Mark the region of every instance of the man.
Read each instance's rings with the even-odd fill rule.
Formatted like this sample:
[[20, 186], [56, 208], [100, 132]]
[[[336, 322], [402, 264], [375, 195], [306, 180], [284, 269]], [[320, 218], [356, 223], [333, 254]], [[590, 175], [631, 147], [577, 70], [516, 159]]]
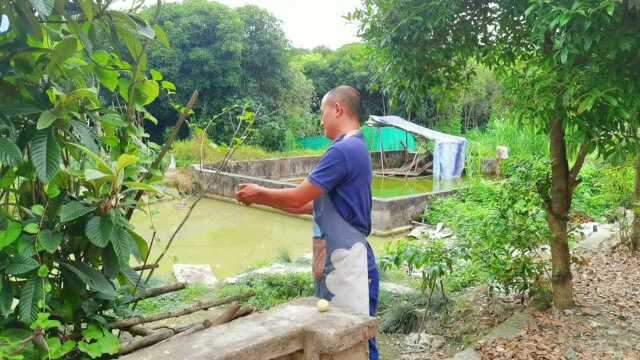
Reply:
[[[321, 101], [322, 123], [325, 135], [334, 142], [316, 167], [302, 184], [293, 189], [269, 189], [253, 184], [244, 184], [236, 194], [237, 200], [245, 204], [262, 204], [294, 213], [312, 213], [317, 227], [314, 231], [314, 276], [316, 280], [316, 296], [330, 301], [334, 305], [348, 308], [357, 313], [375, 316], [378, 300], [379, 285], [378, 272], [373, 252], [366, 238], [371, 233], [371, 191], [372, 169], [370, 156], [360, 130], [360, 94], [350, 86], [339, 86], [327, 93]], [[379, 359], [375, 339], [369, 341], [370, 359]]]

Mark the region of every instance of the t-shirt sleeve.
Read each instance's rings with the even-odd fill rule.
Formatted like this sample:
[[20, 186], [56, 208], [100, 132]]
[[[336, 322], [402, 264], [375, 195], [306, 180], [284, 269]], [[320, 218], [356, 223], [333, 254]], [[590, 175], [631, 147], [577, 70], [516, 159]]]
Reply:
[[307, 179], [314, 185], [321, 188], [324, 192], [328, 192], [341, 183], [347, 174], [347, 164], [343, 155], [340, 151], [331, 147], [323, 157], [320, 162], [310, 174]]

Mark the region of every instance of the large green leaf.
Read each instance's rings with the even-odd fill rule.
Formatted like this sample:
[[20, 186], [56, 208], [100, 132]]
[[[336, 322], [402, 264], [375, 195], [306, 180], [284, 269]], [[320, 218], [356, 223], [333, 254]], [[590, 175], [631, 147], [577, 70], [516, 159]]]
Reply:
[[4, 138], [0, 138], [0, 165], [11, 166], [17, 165], [22, 159], [22, 155], [19, 147], [13, 142], [8, 139]]
[[63, 40], [55, 45], [53, 49], [52, 62], [58, 65], [61, 65], [68, 59], [72, 57], [75, 53], [77, 49], [77, 40], [73, 37], [68, 37]]
[[120, 270], [120, 265], [116, 254], [111, 244], [110, 244], [104, 248], [102, 253], [103, 265], [102, 270], [106, 276], [110, 279], [114, 279], [118, 274]]
[[38, 302], [42, 297], [43, 280], [38, 278], [36, 275], [28, 280], [22, 287], [18, 306], [20, 319], [24, 324], [29, 325], [37, 318], [38, 310]]
[[127, 167], [136, 164], [138, 160], [139, 159], [135, 156], [128, 154], [125, 153], [120, 155], [116, 163], [116, 171], [120, 172], [121, 171], [125, 169]]
[[64, 237], [62, 233], [55, 233], [48, 229], [40, 231], [38, 235], [38, 242], [48, 253], [53, 254], [58, 248], [63, 241]]
[[58, 117], [54, 112], [50, 111], [46, 111], [42, 112], [38, 120], [37, 125], [37, 129], [40, 130], [45, 129], [51, 126], [55, 121]]
[[13, 275], [18, 275], [26, 273], [34, 270], [39, 267], [38, 261], [31, 257], [25, 255], [20, 254], [13, 256], [10, 260], [6, 270], [7, 273]]
[[144, 261], [147, 256], [149, 252], [149, 248], [147, 243], [145, 239], [134, 231], [129, 229], [128, 231], [133, 241], [131, 245], [133, 256], [139, 261]]
[[61, 150], [50, 128], [36, 132], [31, 142], [31, 160], [35, 168], [36, 173], [39, 179], [45, 183], [51, 180], [58, 171], [61, 158]]
[[118, 83], [119, 75], [118, 71], [105, 69], [97, 66], [96, 65], [95, 72], [101, 84], [107, 88], [110, 92], [114, 92], [117, 87]]
[[87, 222], [85, 229], [85, 234], [93, 244], [103, 249], [109, 242], [113, 235], [114, 231], [114, 226], [112, 218], [109, 214], [104, 216], [95, 216]]
[[14, 222], [10, 222], [7, 226], [6, 230], [0, 231], [0, 250], [16, 241], [19, 237], [22, 231], [22, 227], [20, 223]]
[[97, 154], [89, 149], [81, 145], [72, 143], [67, 143], [68, 146], [74, 147], [78, 149], [95, 161], [98, 169], [104, 173], [111, 174], [109, 175], [114, 175], [114, 173], [110, 166]]
[[81, 122], [73, 119], [70, 123], [77, 134], [81, 143], [87, 148], [95, 153], [97, 153], [99, 150], [94, 132], [91, 129]]
[[78, 2], [81, 8], [87, 19], [91, 20], [93, 17], [93, 1], [91, 0], [79, 0]]
[[6, 279], [2, 279], [0, 283], [1, 287], [0, 288], [0, 314], [5, 317], [11, 312], [11, 307], [13, 303], [13, 289], [10, 282]]
[[136, 292], [144, 290], [144, 281], [140, 280], [141, 273], [137, 272], [127, 265], [122, 265], [120, 271], [123, 277], [130, 285], [133, 288], [135, 288], [137, 284]]
[[61, 207], [60, 212], [60, 222], [66, 222], [71, 221], [80, 217], [95, 210], [95, 206], [88, 206], [78, 201], [73, 201], [66, 203]]
[[156, 39], [163, 45], [167, 48], [171, 47], [170, 46], [169, 40], [167, 35], [164, 31], [160, 26], [156, 24], [156, 25], [153, 26], [154, 32], [155, 30]]
[[123, 227], [118, 227], [114, 235], [111, 239], [112, 244], [117, 257], [120, 264], [124, 265], [128, 265], [131, 253], [131, 244], [133, 240], [127, 229]]
[[74, 263], [73, 265], [68, 263], [62, 263], [60, 264], [73, 273], [89, 287], [89, 289], [98, 293], [105, 299], [115, 299], [116, 295], [115, 289], [112, 283], [106, 278], [104, 274], [88, 265], [81, 263]]

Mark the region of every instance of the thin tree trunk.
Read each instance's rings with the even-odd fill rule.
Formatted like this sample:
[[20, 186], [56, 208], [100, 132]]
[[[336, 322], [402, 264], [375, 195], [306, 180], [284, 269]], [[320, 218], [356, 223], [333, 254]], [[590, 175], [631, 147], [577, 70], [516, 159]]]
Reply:
[[567, 227], [573, 185], [570, 181], [570, 173], [567, 158], [564, 125], [561, 119], [556, 118], [551, 121], [549, 134], [550, 138], [551, 168], [551, 186], [550, 203], [547, 209], [549, 214], [548, 222], [552, 235], [551, 247], [552, 263], [552, 285], [554, 304], [558, 309], [565, 309], [573, 306], [572, 279], [570, 264], [570, 256], [568, 244]]
[[631, 238], [631, 242], [632, 250], [636, 253], [640, 248], [640, 185], [640, 154], [638, 152], [635, 167], [635, 195], [634, 197], [635, 203], [633, 207], [634, 209], [633, 230]]

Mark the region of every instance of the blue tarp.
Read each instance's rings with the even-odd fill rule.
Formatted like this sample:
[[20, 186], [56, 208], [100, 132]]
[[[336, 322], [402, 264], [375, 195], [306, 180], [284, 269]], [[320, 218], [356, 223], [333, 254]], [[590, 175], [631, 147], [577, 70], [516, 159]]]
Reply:
[[440, 132], [426, 128], [397, 116], [379, 116], [371, 115], [366, 125], [377, 127], [394, 127], [408, 132], [415, 135], [431, 140], [435, 142], [433, 157], [433, 173], [434, 179], [441, 179], [446, 180], [461, 177], [464, 169], [466, 153], [468, 142], [465, 138]]

